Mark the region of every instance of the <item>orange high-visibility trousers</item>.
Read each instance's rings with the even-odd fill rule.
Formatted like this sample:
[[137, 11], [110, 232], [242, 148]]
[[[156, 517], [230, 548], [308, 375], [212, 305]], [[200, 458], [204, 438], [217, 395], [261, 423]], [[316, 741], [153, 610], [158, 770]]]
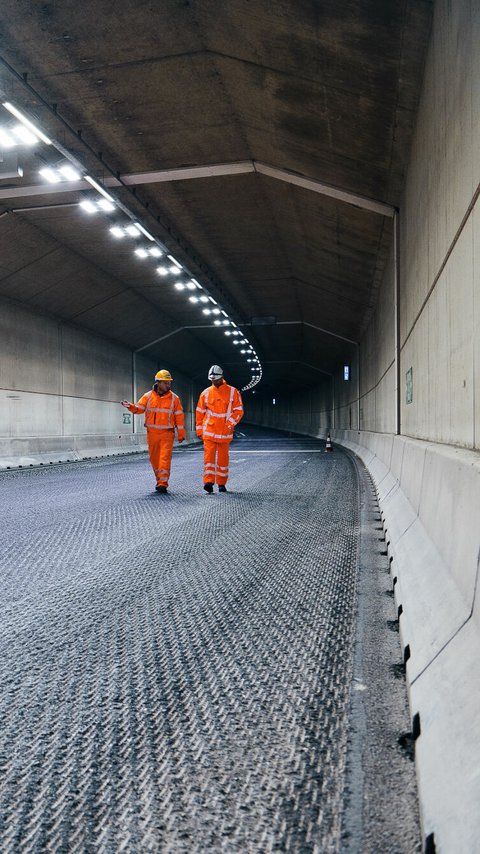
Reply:
[[227, 483], [229, 471], [229, 448], [230, 442], [218, 442], [210, 439], [204, 438], [204, 475], [203, 482], [215, 483], [219, 485], [224, 485]]
[[156, 478], [156, 484], [167, 487], [170, 473], [171, 461], [174, 438], [174, 430], [165, 429], [167, 430], [147, 430], [147, 437], [150, 461], [153, 470]]

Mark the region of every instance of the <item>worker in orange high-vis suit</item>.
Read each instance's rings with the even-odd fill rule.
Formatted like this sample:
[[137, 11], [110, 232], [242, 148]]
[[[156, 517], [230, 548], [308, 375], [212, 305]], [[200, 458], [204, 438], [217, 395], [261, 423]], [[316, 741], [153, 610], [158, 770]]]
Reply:
[[156, 491], [160, 493], [166, 493], [169, 479], [174, 438], [176, 427], [179, 443], [183, 442], [185, 438], [184, 415], [180, 399], [171, 389], [172, 378], [170, 372], [164, 369], [157, 372], [152, 390], [144, 394], [136, 405], [125, 400], [121, 401], [122, 405], [134, 414], [144, 413], [150, 461], [156, 478]]
[[208, 378], [213, 384], [200, 394], [196, 411], [196, 435], [203, 439], [204, 447], [204, 488], [206, 492], [212, 494], [215, 482], [219, 492], [227, 492], [226, 486], [229, 472], [229, 446], [232, 439], [234, 429], [241, 419], [244, 413], [241, 395], [237, 389], [227, 384], [224, 378], [222, 368], [217, 365], [213, 365], [208, 374]]

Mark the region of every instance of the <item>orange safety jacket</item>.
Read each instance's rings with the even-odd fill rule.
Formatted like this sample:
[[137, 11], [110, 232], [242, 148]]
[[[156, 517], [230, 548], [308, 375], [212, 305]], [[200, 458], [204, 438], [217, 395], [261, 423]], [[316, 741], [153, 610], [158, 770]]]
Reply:
[[160, 396], [155, 390], [153, 390], [144, 394], [140, 399], [137, 404], [132, 404], [128, 407], [129, 411], [135, 414], [145, 412], [145, 417], [144, 426], [150, 431], [160, 431], [169, 430], [174, 431], [176, 426], [179, 439], [185, 439], [184, 415], [181, 403], [179, 397], [171, 390]]
[[228, 442], [232, 440], [234, 427], [239, 423], [244, 413], [242, 399], [239, 391], [224, 380], [222, 385], [217, 388], [213, 384], [200, 394], [196, 410], [196, 432], [199, 437], [221, 442]]

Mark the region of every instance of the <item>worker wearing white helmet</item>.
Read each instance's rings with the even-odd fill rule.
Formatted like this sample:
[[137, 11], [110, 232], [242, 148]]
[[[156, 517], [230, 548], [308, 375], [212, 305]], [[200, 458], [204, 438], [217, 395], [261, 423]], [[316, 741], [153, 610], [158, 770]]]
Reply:
[[166, 493], [170, 474], [171, 462], [175, 431], [176, 428], [179, 444], [185, 440], [184, 412], [179, 397], [171, 391], [172, 377], [169, 371], [162, 369], [156, 373], [152, 390], [144, 394], [136, 405], [125, 400], [120, 403], [134, 414], [145, 413], [145, 423], [150, 460], [156, 479], [156, 492]]
[[207, 493], [213, 493], [214, 484], [218, 485], [218, 492], [227, 492], [226, 486], [229, 470], [229, 445], [233, 437], [234, 428], [242, 418], [244, 413], [241, 395], [237, 389], [227, 384], [224, 378], [222, 367], [213, 364], [208, 373], [208, 378], [213, 384], [200, 393], [196, 411], [196, 432], [198, 437], [203, 439], [204, 447], [204, 488]]

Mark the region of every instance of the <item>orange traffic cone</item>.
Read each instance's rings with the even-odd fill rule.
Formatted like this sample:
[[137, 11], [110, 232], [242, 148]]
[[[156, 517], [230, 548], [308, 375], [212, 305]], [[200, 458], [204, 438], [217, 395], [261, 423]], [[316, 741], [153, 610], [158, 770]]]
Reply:
[[332, 441], [331, 440], [330, 433], [327, 433], [327, 436], [325, 449], [325, 453], [328, 453], [333, 451]]

